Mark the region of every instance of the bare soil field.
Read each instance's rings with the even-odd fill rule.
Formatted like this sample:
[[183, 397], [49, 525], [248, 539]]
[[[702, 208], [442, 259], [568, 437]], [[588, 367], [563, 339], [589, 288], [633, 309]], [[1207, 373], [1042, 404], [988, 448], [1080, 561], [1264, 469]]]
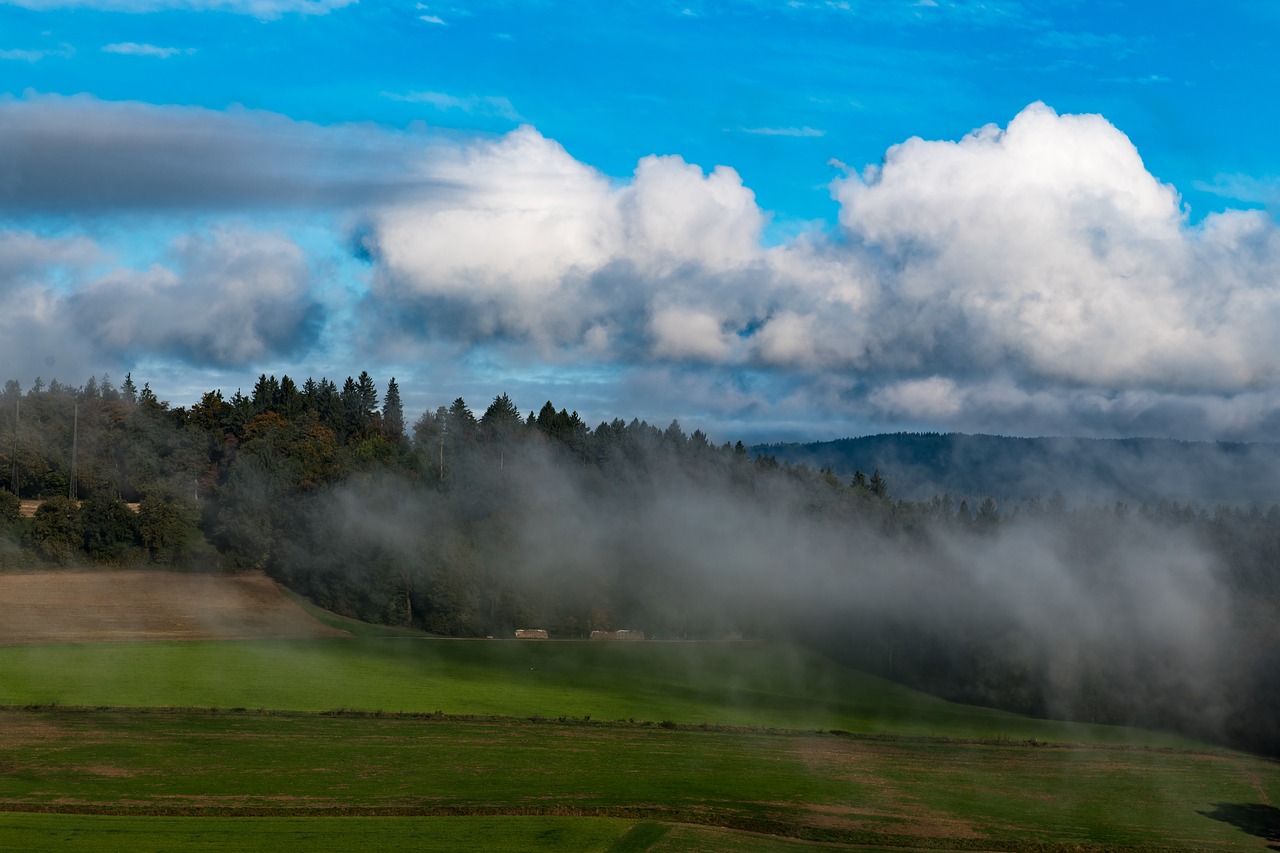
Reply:
[[145, 571], [60, 571], [0, 575], [0, 644], [160, 640], [281, 639], [339, 636], [346, 634], [317, 621], [292, 600], [272, 580], [261, 574], [217, 575]]

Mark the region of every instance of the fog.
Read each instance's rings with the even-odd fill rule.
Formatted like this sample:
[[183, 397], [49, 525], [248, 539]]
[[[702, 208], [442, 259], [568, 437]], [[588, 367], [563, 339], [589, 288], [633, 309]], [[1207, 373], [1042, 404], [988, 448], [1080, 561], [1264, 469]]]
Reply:
[[430, 629], [474, 634], [537, 626], [565, 636], [594, 629], [638, 628], [657, 638], [793, 638], [846, 662], [943, 695], [1038, 714], [1169, 727], [1219, 739], [1234, 737], [1249, 701], [1242, 691], [1257, 662], [1242, 650], [1252, 637], [1258, 655], [1266, 634], [1245, 627], [1256, 604], [1232, 585], [1226, 558], [1191, 525], [1172, 525], [1154, 516], [1086, 508], [1021, 513], [990, 524], [964, 523], [951, 511], [859, 498], [840, 485], [820, 485], [782, 470], [765, 476], [746, 457], [713, 450], [702, 464], [658, 452], [588, 468], [566, 465], [559, 446], [530, 441], [498, 458], [479, 453], [458, 462], [443, 492], [397, 474], [357, 480], [328, 491], [309, 511], [305, 529], [330, 534], [297, 544], [288, 577], [317, 573], [333, 588], [384, 588], [384, 608], [397, 622], [406, 607]]

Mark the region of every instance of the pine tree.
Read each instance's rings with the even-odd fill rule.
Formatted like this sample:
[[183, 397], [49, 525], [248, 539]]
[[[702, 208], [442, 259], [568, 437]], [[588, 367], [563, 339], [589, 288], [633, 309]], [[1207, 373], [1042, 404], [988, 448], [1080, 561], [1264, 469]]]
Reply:
[[495, 441], [504, 441], [517, 431], [522, 423], [522, 419], [517, 408], [507, 395], [504, 393], [495, 397], [493, 401], [481, 417], [480, 422], [485, 439]]
[[473, 414], [462, 397], [457, 397], [449, 409], [447, 415], [447, 431], [454, 444], [469, 441], [475, 436], [477, 422]]
[[121, 387], [121, 394], [122, 398], [126, 403], [133, 404], [137, 402], [137, 389], [133, 381], [130, 373], [126, 373], [125, 379]]
[[378, 395], [375, 383], [367, 371], [362, 371], [357, 380], [358, 401], [360, 416], [363, 424], [367, 424], [377, 412], [378, 400]]
[[405, 440], [405, 428], [402, 403], [396, 379], [392, 377], [389, 381], [382, 409], [382, 421], [385, 434], [394, 442], [402, 444]]

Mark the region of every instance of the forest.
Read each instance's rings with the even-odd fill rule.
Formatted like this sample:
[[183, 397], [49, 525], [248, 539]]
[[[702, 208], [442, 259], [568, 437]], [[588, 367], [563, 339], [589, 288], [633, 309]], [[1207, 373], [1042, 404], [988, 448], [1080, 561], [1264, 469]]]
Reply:
[[593, 630], [638, 630], [655, 639], [791, 639], [848, 664], [947, 698], [1035, 715], [1161, 728], [1273, 755], [1280, 746], [1280, 507], [1260, 503], [1206, 505], [1164, 498], [1140, 502], [1081, 503], [1056, 491], [1000, 502], [973, 489], [906, 499], [915, 490], [873, 471], [844, 475], [734, 443], [714, 443], [700, 430], [619, 418], [593, 426], [549, 401], [525, 413], [500, 393], [478, 414], [460, 397], [407, 424], [395, 379], [381, 387], [364, 371], [342, 382], [261, 375], [250, 394], [210, 391], [188, 407], [172, 406], [127, 375], [118, 387], [105, 375], [76, 386], [8, 381], [0, 403], [0, 571], [23, 571], [63, 566], [152, 564], [188, 571], [261, 571], [338, 614], [452, 636], [510, 637], [516, 628], [544, 628], [555, 638], [585, 637]]

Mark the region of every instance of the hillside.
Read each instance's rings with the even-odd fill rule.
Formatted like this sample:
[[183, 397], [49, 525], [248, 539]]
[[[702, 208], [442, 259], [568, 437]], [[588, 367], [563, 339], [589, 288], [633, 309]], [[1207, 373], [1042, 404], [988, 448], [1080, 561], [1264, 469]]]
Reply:
[[97, 642], [106, 641], [239, 639], [273, 639], [342, 636], [343, 632], [315, 620], [263, 574], [215, 575], [150, 571], [68, 571], [0, 575], [0, 644]]
[[1280, 443], [1193, 442], [1146, 438], [1106, 439], [1060, 438], [1023, 438], [987, 435], [895, 433], [819, 442], [766, 444], [751, 447], [752, 454], [772, 455], [781, 463], [804, 464], [816, 469], [830, 469], [844, 480], [860, 470], [868, 476], [878, 469], [888, 481], [894, 497], [924, 501], [944, 493], [957, 497], [993, 497], [1002, 502], [1041, 498], [1047, 500], [1056, 488], [1072, 503], [1153, 502], [1165, 499], [1204, 506], [1269, 504], [1280, 500]]

